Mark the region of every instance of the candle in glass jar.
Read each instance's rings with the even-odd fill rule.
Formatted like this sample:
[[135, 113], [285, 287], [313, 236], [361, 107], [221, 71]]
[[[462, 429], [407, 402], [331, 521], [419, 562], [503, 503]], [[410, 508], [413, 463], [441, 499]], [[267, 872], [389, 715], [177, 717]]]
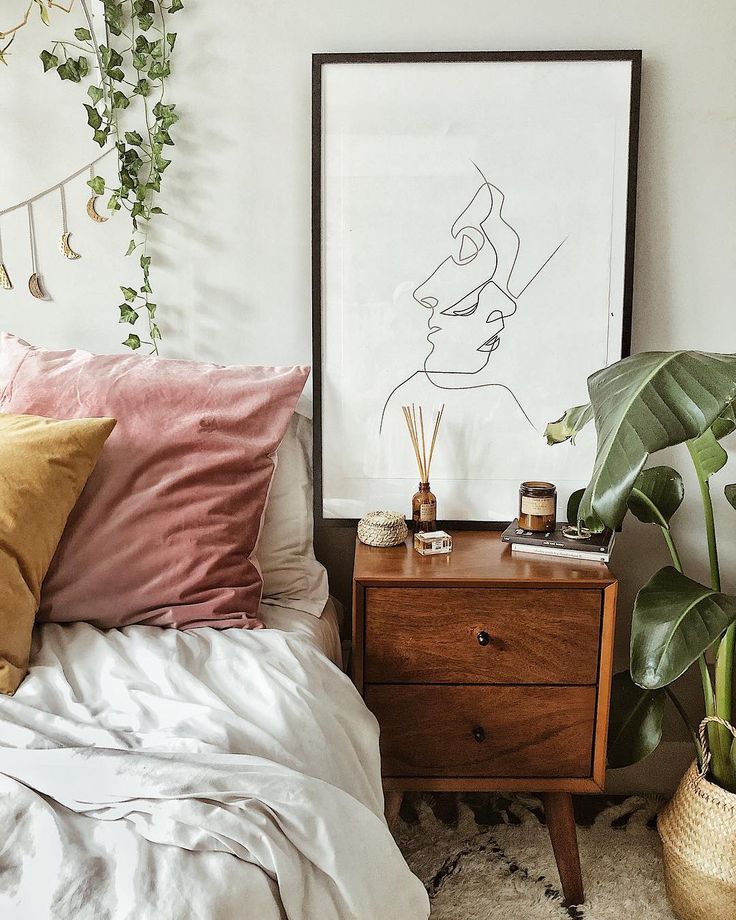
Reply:
[[555, 485], [549, 482], [535, 481], [523, 482], [519, 489], [519, 527], [534, 532], [546, 532], [554, 530], [556, 523], [556, 513], [557, 495]]

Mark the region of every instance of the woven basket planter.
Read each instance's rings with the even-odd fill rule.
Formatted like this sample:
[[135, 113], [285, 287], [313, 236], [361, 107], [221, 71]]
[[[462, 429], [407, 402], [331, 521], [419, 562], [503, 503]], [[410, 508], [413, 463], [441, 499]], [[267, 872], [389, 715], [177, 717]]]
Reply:
[[[658, 817], [658, 828], [662, 841], [666, 889], [674, 913], [681, 920], [734, 920], [736, 916], [736, 794], [729, 792], [705, 779], [710, 756], [704, 743], [705, 754], [703, 768], [694, 763], [683, 778], [673, 798]], [[702, 722], [701, 739], [705, 739], [705, 726], [708, 721], [718, 721], [735, 731], [720, 719], [709, 718]]]

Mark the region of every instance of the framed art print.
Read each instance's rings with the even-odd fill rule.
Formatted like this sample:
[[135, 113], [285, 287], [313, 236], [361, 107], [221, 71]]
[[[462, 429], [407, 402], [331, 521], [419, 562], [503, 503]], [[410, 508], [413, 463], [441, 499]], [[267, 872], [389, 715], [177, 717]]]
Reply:
[[521, 480], [555, 481], [562, 509], [570, 492], [588, 482], [595, 451], [595, 433], [589, 425], [573, 445], [547, 446], [542, 431], [569, 406], [587, 402], [586, 377], [629, 353], [631, 325], [640, 51], [381, 54], [320, 54], [313, 57], [313, 274], [315, 422], [315, 507], [317, 524], [352, 524], [369, 510], [407, 510], [417, 483], [416, 463], [401, 406], [422, 406], [425, 417], [445, 405], [431, 476], [440, 522], [454, 526], [497, 526], [515, 517]]

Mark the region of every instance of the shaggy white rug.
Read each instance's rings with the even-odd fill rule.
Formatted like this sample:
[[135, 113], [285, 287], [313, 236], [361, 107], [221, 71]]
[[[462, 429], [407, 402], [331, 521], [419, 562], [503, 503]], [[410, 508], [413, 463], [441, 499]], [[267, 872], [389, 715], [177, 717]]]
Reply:
[[499, 821], [488, 826], [479, 825], [469, 805], [460, 802], [457, 824], [440, 821], [424, 798], [415, 799], [416, 823], [397, 822], [394, 834], [411, 868], [425, 883], [432, 902], [431, 920], [624, 920], [675, 920], [666, 900], [662, 873], [660, 843], [653, 821], [660, 803], [636, 796], [604, 809], [589, 826], [577, 827], [587, 901], [579, 907], [564, 908], [555, 864], [539, 801], [530, 797], [515, 797], [502, 813]]

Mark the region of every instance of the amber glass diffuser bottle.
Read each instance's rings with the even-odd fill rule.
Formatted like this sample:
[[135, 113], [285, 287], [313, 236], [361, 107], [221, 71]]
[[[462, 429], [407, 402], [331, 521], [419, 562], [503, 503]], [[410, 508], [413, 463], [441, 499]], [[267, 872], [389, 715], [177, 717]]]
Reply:
[[444, 404], [435, 417], [434, 426], [431, 441], [425, 436], [425, 432], [422, 407], [420, 405], [418, 415], [414, 406], [402, 407], [416, 460], [420, 479], [418, 490], [412, 498], [411, 515], [414, 532], [429, 532], [437, 529], [437, 500], [430, 488], [429, 473], [438, 433], [444, 409]]
[[429, 532], [437, 529], [437, 504], [435, 495], [431, 491], [429, 482], [420, 482], [418, 488], [412, 499], [412, 524], [415, 532]]

